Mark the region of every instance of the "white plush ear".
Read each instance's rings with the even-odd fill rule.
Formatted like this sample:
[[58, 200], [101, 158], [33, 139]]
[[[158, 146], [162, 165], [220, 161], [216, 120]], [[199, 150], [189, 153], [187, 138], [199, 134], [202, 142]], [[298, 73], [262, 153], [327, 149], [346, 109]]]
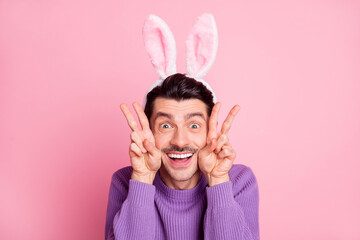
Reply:
[[202, 79], [210, 69], [215, 60], [217, 50], [218, 46], [218, 36], [216, 24], [213, 15], [207, 13], [203, 13], [197, 20], [190, 33], [186, 42], [187, 54], [187, 73], [188, 75], [197, 79]]
[[165, 79], [166, 77], [176, 73], [176, 46], [174, 37], [170, 29], [166, 23], [162, 19], [157, 16], [153, 15], [149, 15], [144, 25], [143, 30], [143, 37], [145, 45], [146, 50], [150, 57], [152, 63], [155, 69], [162, 79]]

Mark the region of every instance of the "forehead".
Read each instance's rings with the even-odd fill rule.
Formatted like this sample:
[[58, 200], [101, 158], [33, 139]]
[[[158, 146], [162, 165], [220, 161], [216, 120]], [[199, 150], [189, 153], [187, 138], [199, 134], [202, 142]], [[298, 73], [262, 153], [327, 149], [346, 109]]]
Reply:
[[154, 106], [152, 116], [152, 117], [157, 115], [156, 114], [160, 112], [173, 115], [173, 116], [182, 117], [188, 114], [195, 113], [202, 113], [206, 119], [207, 117], [207, 109], [206, 104], [202, 101], [198, 99], [189, 99], [178, 101], [173, 99], [157, 98], [154, 102]]

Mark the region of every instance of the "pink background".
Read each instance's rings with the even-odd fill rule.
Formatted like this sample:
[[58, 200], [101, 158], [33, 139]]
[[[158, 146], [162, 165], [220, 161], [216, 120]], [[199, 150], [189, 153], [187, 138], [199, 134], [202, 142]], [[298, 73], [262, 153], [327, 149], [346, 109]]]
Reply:
[[237, 163], [249, 165], [256, 174], [260, 189], [260, 231], [262, 239], [289, 239], [360, 240], [360, 1], [290, 1], [284, 0], [268, 1], [202, 1], [184, 0], [178, 3], [174, 1], [83, 1], [0, 0], [0, 239], [103, 239], [108, 191], [112, 172], [129, 164], [128, 156], [129, 130], [119, 108], [121, 102], [142, 101], [145, 91], [157, 78], [143, 46], [141, 30], [145, 18], [150, 12], [159, 15], [168, 23], [176, 38], [178, 50], [178, 71], [185, 72], [185, 39], [196, 17], [204, 12], [214, 13], [219, 32], [219, 50], [214, 66], [205, 78], [212, 86], [222, 104], [221, 120], [234, 104], [239, 104], [241, 109], [230, 134], [231, 141], [238, 153]]

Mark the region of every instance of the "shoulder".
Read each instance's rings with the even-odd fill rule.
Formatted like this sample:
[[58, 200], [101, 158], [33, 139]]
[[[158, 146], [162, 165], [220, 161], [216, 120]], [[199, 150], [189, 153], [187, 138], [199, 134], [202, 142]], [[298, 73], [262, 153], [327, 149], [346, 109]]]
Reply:
[[119, 189], [123, 188], [128, 189], [129, 183], [131, 177], [132, 171], [132, 167], [130, 166], [119, 169], [115, 172], [114, 173], [112, 176], [111, 183], [112, 187]]
[[230, 179], [233, 184], [233, 187], [239, 188], [239, 190], [250, 187], [251, 186], [257, 188], [257, 181], [255, 176], [251, 168], [247, 166], [240, 164], [234, 164], [230, 170], [229, 173]]
[[235, 180], [240, 177], [248, 176], [252, 176], [255, 177], [254, 173], [253, 172], [250, 167], [246, 166], [242, 164], [234, 164], [230, 170], [229, 173], [230, 178]]

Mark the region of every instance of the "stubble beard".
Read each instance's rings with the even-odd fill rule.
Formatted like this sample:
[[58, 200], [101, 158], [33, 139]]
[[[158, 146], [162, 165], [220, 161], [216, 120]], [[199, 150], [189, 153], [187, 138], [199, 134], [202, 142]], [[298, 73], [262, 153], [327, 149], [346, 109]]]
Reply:
[[180, 170], [174, 169], [166, 165], [162, 165], [164, 166], [164, 169], [169, 177], [174, 181], [181, 182], [185, 182], [191, 180], [200, 170], [197, 164], [195, 169], [193, 166], [191, 169], [182, 169]]

